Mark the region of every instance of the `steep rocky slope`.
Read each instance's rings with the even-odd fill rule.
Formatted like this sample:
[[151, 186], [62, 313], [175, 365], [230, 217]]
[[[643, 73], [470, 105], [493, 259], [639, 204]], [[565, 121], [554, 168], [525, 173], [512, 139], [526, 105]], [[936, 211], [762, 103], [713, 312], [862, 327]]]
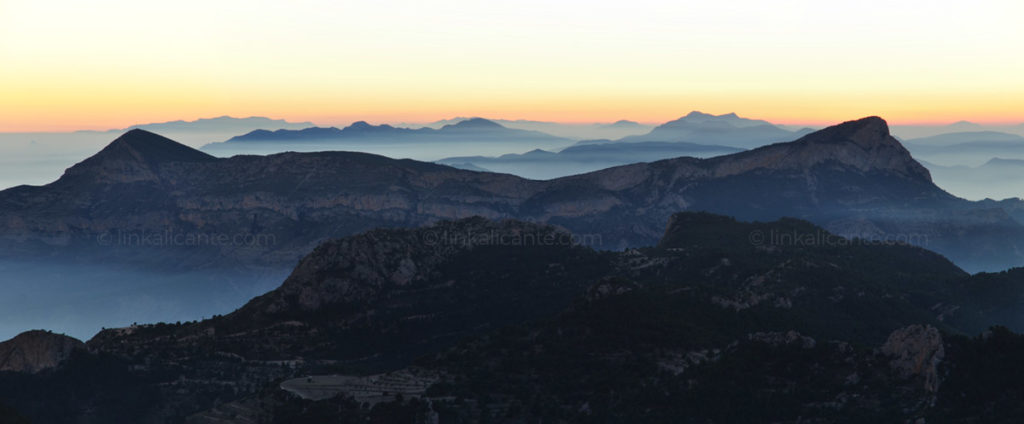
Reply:
[[73, 351], [85, 348], [85, 344], [74, 338], [49, 332], [36, 330], [23, 333], [10, 340], [0, 343], [0, 371], [8, 371], [33, 373], [56, 367], [69, 358]]

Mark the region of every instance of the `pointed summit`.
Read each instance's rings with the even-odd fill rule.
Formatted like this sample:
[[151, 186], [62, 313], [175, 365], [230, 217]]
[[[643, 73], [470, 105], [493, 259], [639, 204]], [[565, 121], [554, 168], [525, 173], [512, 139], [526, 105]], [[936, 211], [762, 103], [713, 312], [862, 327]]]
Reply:
[[120, 136], [99, 152], [67, 170], [63, 178], [70, 178], [88, 176], [104, 180], [111, 179], [124, 182], [151, 179], [155, 178], [155, 173], [161, 164], [175, 162], [204, 162], [218, 160], [212, 156], [154, 133], [139, 129], [133, 129]]
[[191, 162], [212, 160], [214, 157], [200, 151], [184, 145], [162, 136], [142, 129], [132, 129], [116, 139], [99, 153], [91, 158], [100, 158], [109, 159], [116, 156], [125, 159], [130, 158], [152, 164], [164, 162]]

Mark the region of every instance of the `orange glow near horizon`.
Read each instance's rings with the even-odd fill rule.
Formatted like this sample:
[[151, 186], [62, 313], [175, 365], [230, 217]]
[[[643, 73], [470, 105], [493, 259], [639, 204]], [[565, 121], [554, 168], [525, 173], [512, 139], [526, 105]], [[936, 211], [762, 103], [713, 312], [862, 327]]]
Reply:
[[585, 123], [626, 119], [648, 123], [663, 123], [695, 110], [717, 114], [728, 113], [785, 124], [820, 126], [871, 115], [881, 116], [893, 124], [943, 124], [964, 120], [985, 124], [1018, 124], [1024, 121], [1024, 63], [1018, 54], [1024, 38], [1016, 19], [1024, 14], [1024, 3], [1013, 0], [958, 2], [869, 0], [855, 6], [808, 0], [736, 1], [729, 5], [677, 3], [637, 0], [626, 5], [602, 2], [526, 0], [505, 6], [462, 0], [357, 2], [314, 0], [291, 2], [225, 0], [213, 3], [194, 0], [156, 4], [118, 0], [79, 2], [11, 0], [0, 3], [0, 132], [16, 132], [122, 128], [137, 124], [225, 116], [262, 116], [340, 127], [358, 119], [376, 123], [427, 122], [460, 116]]

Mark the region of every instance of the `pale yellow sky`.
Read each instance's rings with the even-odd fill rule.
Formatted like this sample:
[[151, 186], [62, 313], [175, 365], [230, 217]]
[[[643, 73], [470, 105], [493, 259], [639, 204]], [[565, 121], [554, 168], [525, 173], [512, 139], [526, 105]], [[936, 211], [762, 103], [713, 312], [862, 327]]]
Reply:
[[946, 122], [964, 119], [981, 122], [1024, 122], [1024, 31], [1019, 27], [1024, 5], [1020, 0], [942, 1], [672, 1], [597, 2], [593, 1], [291, 1], [179, 0], [172, 2], [112, 0], [74, 1], [0, 0], [0, 131], [107, 129], [139, 123], [228, 115], [256, 115], [340, 125], [362, 118], [371, 121], [427, 121], [465, 115], [584, 122], [630, 119], [647, 122], [667, 121], [694, 109], [715, 113], [728, 112], [785, 123], [826, 123], [877, 114], [897, 123]]

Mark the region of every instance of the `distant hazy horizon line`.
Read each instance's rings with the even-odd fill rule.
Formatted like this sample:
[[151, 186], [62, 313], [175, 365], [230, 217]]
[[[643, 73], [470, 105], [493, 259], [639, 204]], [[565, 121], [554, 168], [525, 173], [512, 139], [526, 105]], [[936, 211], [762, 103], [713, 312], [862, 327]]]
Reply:
[[[289, 125], [302, 124], [310, 124], [317, 127], [334, 127], [343, 128], [361, 120], [374, 125], [388, 125], [404, 127], [426, 126], [445, 121], [479, 118], [496, 121], [549, 123], [563, 125], [609, 125], [621, 121], [628, 121], [647, 126], [656, 126], [683, 117], [692, 112], [698, 112], [716, 116], [735, 114], [741, 118], [767, 121], [773, 124], [794, 127], [824, 127], [851, 120], [859, 119], [870, 115], [851, 117], [829, 121], [805, 121], [796, 119], [792, 120], [779, 121], [731, 112], [717, 114], [694, 110], [668, 120], [644, 120], [624, 118], [612, 120], [552, 120], [521, 118], [492, 117], [468, 114], [429, 120], [405, 120], [401, 119], [377, 120], [370, 118], [346, 118], [351, 120], [326, 121], [314, 119], [284, 118], [265, 115], [233, 116], [228, 114], [190, 119], [181, 118], [111, 127], [102, 126], [86, 127], [65, 127], [59, 126], [47, 128], [0, 129], [0, 133], [8, 134], [25, 133], [51, 133], [104, 132], [124, 130], [139, 127], [177, 123], [193, 123], [227, 118], [239, 120], [254, 119], [264, 119], [282, 122]], [[886, 119], [889, 125], [931, 127], [965, 124], [989, 127], [1000, 127], [1024, 125], [1024, 117], [1019, 121], [995, 121], [962, 119], [954, 121], [937, 120], [894, 121]]]

